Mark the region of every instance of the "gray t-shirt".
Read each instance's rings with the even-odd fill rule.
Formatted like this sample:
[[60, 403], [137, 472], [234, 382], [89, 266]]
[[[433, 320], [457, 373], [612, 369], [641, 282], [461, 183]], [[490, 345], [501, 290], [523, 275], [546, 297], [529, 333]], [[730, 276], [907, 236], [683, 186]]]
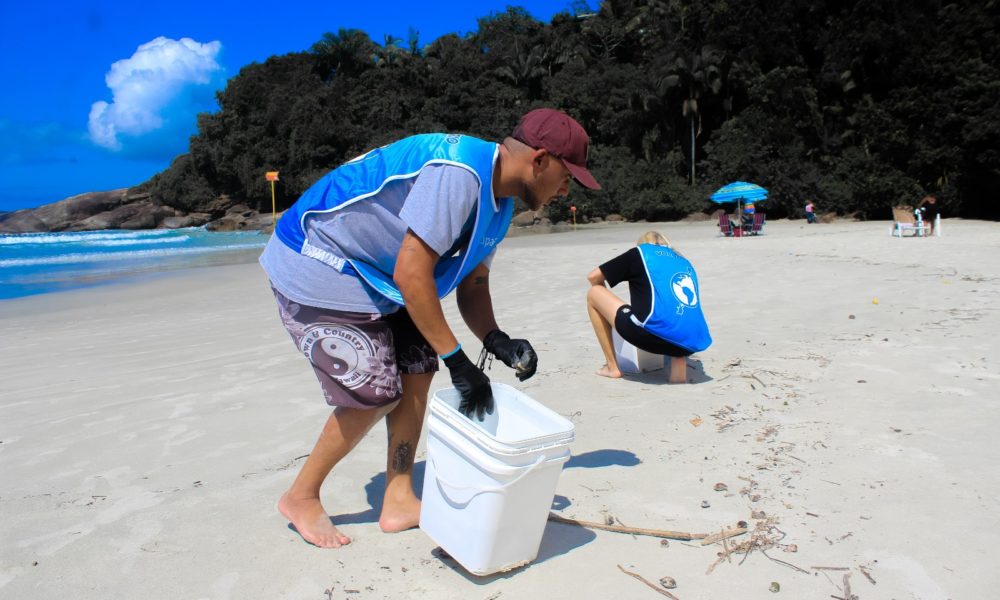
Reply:
[[[310, 216], [306, 223], [306, 234], [309, 244], [336, 257], [360, 260], [380, 267], [384, 272], [391, 273], [405, 233], [409, 229], [441, 256], [449, 256], [465, 245], [471, 233], [479, 199], [479, 185], [477, 177], [465, 168], [443, 164], [425, 166], [416, 178], [391, 181], [375, 196], [329, 213]], [[388, 314], [398, 309], [397, 305], [387, 300], [369, 287], [357, 276], [342, 273], [321, 261], [301, 254], [289, 248], [273, 235], [259, 260], [275, 288], [291, 300], [306, 305], [351, 312]], [[492, 254], [482, 262], [489, 267], [493, 258]]]

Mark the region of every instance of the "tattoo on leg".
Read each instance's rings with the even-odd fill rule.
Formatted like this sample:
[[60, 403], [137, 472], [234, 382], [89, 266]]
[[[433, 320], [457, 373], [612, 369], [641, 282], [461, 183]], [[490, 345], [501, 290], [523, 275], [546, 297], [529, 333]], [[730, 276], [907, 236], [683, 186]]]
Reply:
[[395, 450], [392, 463], [393, 469], [396, 473], [404, 473], [409, 472], [412, 467], [414, 457], [409, 442], [403, 441]]

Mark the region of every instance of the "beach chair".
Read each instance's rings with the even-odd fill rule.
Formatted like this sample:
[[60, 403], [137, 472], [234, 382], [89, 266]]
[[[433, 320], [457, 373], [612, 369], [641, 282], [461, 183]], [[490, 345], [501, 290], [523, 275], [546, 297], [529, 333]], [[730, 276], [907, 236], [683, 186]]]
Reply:
[[763, 234], [764, 225], [765, 221], [765, 213], [761, 212], [755, 212], [753, 217], [753, 221], [748, 235], [758, 235]]
[[719, 227], [721, 235], [728, 237], [734, 236], [733, 226], [728, 214], [723, 210], [718, 211], [719, 221]]
[[907, 232], [914, 236], [921, 236], [925, 235], [925, 227], [923, 223], [918, 221], [910, 207], [903, 206], [892, 208], [894, 221], [889, 235], [902, 238]]

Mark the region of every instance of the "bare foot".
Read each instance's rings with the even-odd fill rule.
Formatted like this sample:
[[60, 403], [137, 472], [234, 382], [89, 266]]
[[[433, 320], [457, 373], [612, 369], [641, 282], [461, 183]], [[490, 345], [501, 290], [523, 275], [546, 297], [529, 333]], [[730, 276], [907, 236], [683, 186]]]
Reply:
[[331, 522], [329, 517], [318, 498], [292, 499], [287, 491], [278, 502], [278, 509], [281, 514], [290, 521], [295, 529], [305, 541], [318, 547], [327, 548], [338, 548], [351, 542], [350, 538], [340, 533]]
[[421, 503], [414, 495], [405, 500], [394, 502], [385, 501], [382, 510], [379, 521], [379, 525], [383, 532], [392, 533], [404, 531], [419, 526]]
[[595, 373], [601, 376], [611, 378], [621, 378], [622, 376], [620, 369], [611, 369], [606, 363]]

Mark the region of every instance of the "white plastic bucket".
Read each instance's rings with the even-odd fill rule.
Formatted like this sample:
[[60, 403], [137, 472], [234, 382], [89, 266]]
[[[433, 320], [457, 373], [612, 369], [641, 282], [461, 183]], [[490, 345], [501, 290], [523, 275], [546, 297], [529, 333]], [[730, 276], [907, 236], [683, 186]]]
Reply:
[[491, 383], [496, 410], [483, 421], [471, 420], [457, 411], [460, 395], [453, 387], [437, 391], [431, 399], [428, 420], [427, 459], [423, 485], [420, 528], [469, 572], [478, 575], [507, 571], [531, 562], [537, 555], [562, 466], [570, 457], [569, 444], [574, 440], [574, 428], [571, 422], [512, 387], [501, 383]]
[[663, 369], [665, 365], [665, 356], [653, 354], [637, 348], [622, 338], [616, 330], [612, 329], [613, 344], [620, 371], [624, 373], [637, 374]]

